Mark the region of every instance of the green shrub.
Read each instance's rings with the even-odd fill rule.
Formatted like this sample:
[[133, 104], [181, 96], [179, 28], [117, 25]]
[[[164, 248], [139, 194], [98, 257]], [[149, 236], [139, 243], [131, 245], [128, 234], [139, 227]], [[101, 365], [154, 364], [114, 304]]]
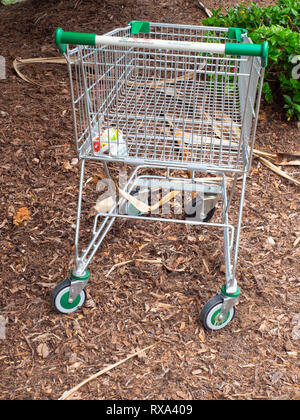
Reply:
[[222, 13], [222, 7], [212, 11], [212, 17], [203, 20], [203, 24], [208, 26], [231, 27], [235, 27], [244, 28], [248, 30], [249, 35], [254, 43], [259, 43], [263, 41], [267, 41], [269, 45], [269, 58], [263, 88], [263, 92], [265, 99], [269, 102], [273, 102], [275, 92], [279, 92], [282, 97], [286, 114], [288, 120], [295, 117], [300, 121], [300, 69], [298, 64], [300, 63], [300, 35], [299, 31], [300, 23], [300, 4], [299, 0], [279, 0], [275, 5], [261, 8], [254, 3], [241, 4], [234, 7], [224, 8], [225, 13]]

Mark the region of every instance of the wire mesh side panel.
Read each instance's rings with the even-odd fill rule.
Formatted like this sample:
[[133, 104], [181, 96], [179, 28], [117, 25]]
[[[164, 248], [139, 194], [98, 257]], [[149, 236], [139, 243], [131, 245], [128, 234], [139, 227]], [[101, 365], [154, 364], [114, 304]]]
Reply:
[[[246, 58], [236, 58], [215, 54], [202, 54], [169, 50], [151, 50], [146, 48], [104, 47], [78, 47], [70, 57], [70, 67], [75, 81], [72, 85], [76, 136], [79, 153], [83, 156], [94, 156], [91, 140], [96, 133], [112, 126], [122, 133], [127, 145], [127, 160], [134, 159], [148, 163], [170, 164], [185, 168], [192, 164], [214, 169], [242, 169], [245, 165], [245, 147], [247, 147], [247, 135], [242, 135], [244, 110], [241, 105], [246, 103], [246, 97], [250, 92], [247, 88], [250, 78], [251, 69]], [[226, 31], [210, 28], [152, 24], [150, 33], [138, 35], [144, 37], [182, 41], [213, 42], [226, 42]], [[131, 36], [128, 29], [113, 33], [118, 36]], [[112, 159], [109, 152], [98, 157], [102, 159]], [[251, 91], [255, 91], [253, 78]], [[245, 120], [251, 127], [251, 120]]]
[[[257, 87], [261, 77], [262, 68], [261, 67], [260, 59], [256, 57], [250, 57], [241, 63], [241, 74], [238, 82], [239, 86], [240, 108], [242, 123], [242, 135], [244, 143], [250, 147], [244, 149], [245, 155], [245, 160], [249, 163], [249, 151], [253, 146], [254, 137], [251, 138], [254, 118], [257, 118], [256, 104], [258, 99], [258, 91]], [[245, 37], [244, 42], [250, 43], [249, 39]], [[244, 76], [244, 74], [248, 74], [250, 76]]]
[[[67, 59], [69, 67], [70, 82], [71, 88], [73, 112], [76, 150], [80, 157], [86, 157], [93, 154], [92, 141], [95, 136], [101, 131], [104, 126], [104, 119], [107, 118], [108, 110], [115, 108], [118, 100], [118, 93], [121, 89], [125, 89], [126, 78], [124, 73], [125, 69], [133, 68], [129, 64], [130, 59], [129, 52], [124, 48], [114, 48], [78, 46], [72, 49], [67, 46]], [[129, 28], [113, 31], [108, 35], [129, 36]]]

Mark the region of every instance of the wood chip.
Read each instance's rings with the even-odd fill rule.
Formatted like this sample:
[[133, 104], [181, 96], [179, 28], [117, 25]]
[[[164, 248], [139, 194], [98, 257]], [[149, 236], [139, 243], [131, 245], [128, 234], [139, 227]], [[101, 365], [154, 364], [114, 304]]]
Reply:
[[64, 392], [64, 394], [58, 399], [61, 400], [66, 400], [70, 398], [76, 391], [89, 382], [104, 374], [118, 366], [126, 362], [130, 359], [134, 357], [144, 353], [145, 351], [150, 349], [154, 347], [155, 345], [154, 343], [153, 345], [146, 347], [145, 348], [134, 353], [114, 364], [110, 365], [96, 373], [96, 374], [92, 375], [68, 391]]
[[276, 164], [280, 165], [299, 166], [300, 166], [300, 151], [292, 153], [284, 153], [280, 152], [276, 153]]
[[300, 236], [294, 241], [293, 246], [296, 247], [297, 247], [297, 246], [300, 242]]

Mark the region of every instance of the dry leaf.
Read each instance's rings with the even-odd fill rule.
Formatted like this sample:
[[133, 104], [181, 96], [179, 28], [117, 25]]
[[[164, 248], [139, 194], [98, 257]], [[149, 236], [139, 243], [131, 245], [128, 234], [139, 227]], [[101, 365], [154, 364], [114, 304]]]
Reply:
[[[240, 130], [236, 124], [237, 123], [232, 123], [232, 131], [230, 126], [229, 119], [225, 114], [224, 118], [227, 123], [228, 124], [223, 127], [220, 120], [216, 122], [219, 123], [214, 126], [214, 131], [217, 137], [200, 136], [191, 132], [183, 131], [174, 127], [172, 120], [172, 116], [166, 114], [166, 120], [172, 129], [175, 136], [177, 142], [180, 148], [183, 155], [184, 160], [189, 160], [190, 154], [185, 145], [193, 146], [200, 145], [210, 145], [226, 147], [237, 148], [240, 135]], [[232, 138], [233, 139], [229, 140], [222, 138], [222, 130], [226, 133], [232, 132]], [[161, 131], [166, 135], [173, 136], [172, 132], [168, 129], [162, 129]], [[211, 120], [210, 114], [205, 114], [207, 119]]]
[[48, 86], [35, 81], [27, 76], [26, 76], [21, 72], [21, 68], [25, 66], [24, 65], [40, 63], [47, 64], [51, 63], [56, 64], [66, 64], [67, 62], [65, 58], [66, 57], [40, 57], [38, 58], [27, 58], [29, 59], [16, 58], [13, 62], [13, 66], [16, 72], [19, 76], [21, 78], [26, 82], [40, 86]]
[[38, 355], [42, 357], [42, 358], [46, 358], [49, 354], [50, 352], [48, 346], [44, 343], [42, 343], [38, 345], [37, 350]]
[[263, 321], [258, 329], [258, 331], [263, 332], [265, 332], [269, 330], [265, 321]]
[[75, 170], [74, 166], [71, 165], [69, 161], [65, 161], [64, 160], [63, 165], [64, 170], [69, 171], [76, 172], [76, 168]]
[[209, 351], [209, 348], [204, 345], [203, 345], [199, 348], [201, 349], [198, 349], [197, 353], [200, 354], [204, 353]]
[[267, 244], [273, 246], [275, 245], [275, 242], [273, 238], [272, 237], [268, 237], [266, 240]]
[[[188, 72], [184, 72], [184, 74], [183, 75], [173, 79], [155, 80], [151, 81], [153, 82], [141, 83], [140, 86], [142, 86], [152, 88], [160, 88], [164, 87], [168, 84], [174, 84], [177, 82], [183, 81], [187, 81], [193, 79], [195, 74], [195, 71], [192, 71]], [[202, 70], [205, 66], [207, 61], [203, 59], [199, 65], [198, 64], [197, 71], [198, 71]], [[128, 80], [127, 83], [129, 85], [135, 85], [136, 83], [137, 82], [133, 81]], [[175, 86], [174, 89], [167, 91], [170, 93], [165, 93], [173, 96], [175, 92], [174, 93]], [[116, 80], [113, 78], [108, 78], [110, 77], [106, 78], [110, 80]], [[164, 90], [162, 89], [158, 89], [159, 91], [164, 92]]]
[[212, 13], [210, 9], [206, 8], [204, 4], [198, 0], [198, 4], [199, 8], [205, 12], [208, 17], [212, 17]]
[[174, 305], [163, 303], [162, 302], [158, 302], [156, 306], [158, 307], [156, 308], [163, 309], [171, 309], [175, 307]]
[[136, 209], [143, 213], [147, 213], [151, 208], [151, 207], [137, 199], [133, 196], [131, 195], [119, 188], [119, 191], [122, 197], [129, 201]]
[[30, 212], [27, 207], [20, 207], [14, 214], [13, 219], [13, 223], [16, 227], [24, 221], [27, 221], [30, 217]]
[[258, 116], [258, 120], [261, 121], [267, 121], [267, 116], [265, 111], [261, 110], [260, 111]]
[[67, 371], [70, 372], [71, 372], [77, 369], [81, 366], [81, 362], [77, 362], [79, 361], [75, 362], [69, 366], [67, 367]]
[[42, 287], [49, 288], [53, 289], [52, 288], [57, 285], [55, 284], [57, 283], [51, 283], [41, 282], [37, 282], [39, 283], [35, 283]]

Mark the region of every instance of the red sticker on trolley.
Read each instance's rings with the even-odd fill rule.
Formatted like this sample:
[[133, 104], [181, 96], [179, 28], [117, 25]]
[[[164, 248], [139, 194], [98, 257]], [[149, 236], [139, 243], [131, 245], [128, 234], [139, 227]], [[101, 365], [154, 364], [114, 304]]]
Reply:
[[98, 153], [100, 150], [100, 141], [99, 137], [95, 137], [93, 140], [93, 148], [95, 153]]
[[[92, 144], [93, 142], [93, 147], [94, 153], [99, 153], [101, 148], [101, 152], [105, 152], [106, 151], [108, 146], [108, 142], [106, 141], [105, 143], [103, 140], [103, 133], [101, 133], [100, 136], [95, 136], [93, 139]], [[101, 142], [100, 140], [101, 138]]]

